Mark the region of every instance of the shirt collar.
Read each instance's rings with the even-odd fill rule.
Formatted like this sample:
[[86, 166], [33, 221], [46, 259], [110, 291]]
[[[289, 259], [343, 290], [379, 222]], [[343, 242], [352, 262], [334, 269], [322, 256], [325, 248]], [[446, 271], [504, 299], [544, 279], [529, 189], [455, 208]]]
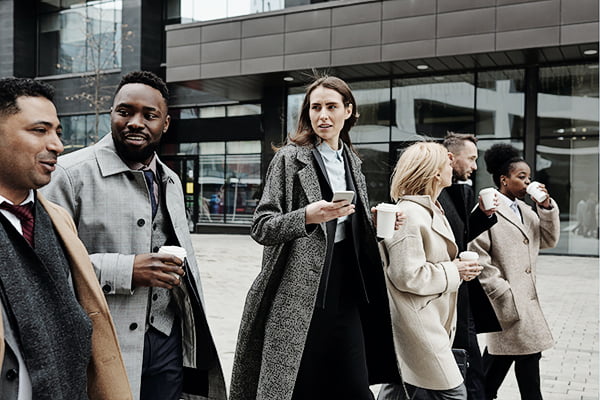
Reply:
[[[35, 199], [34, 191], [31, 188], [28, 195], [24, 201], [17, 205], [24, 205], [30, 203], [34, 203]], [[0, 204], [4, 202], [6, 202], [12, 205], [16, 205], [13, 202], [4, 197], [5, 196], [0, 195]]]
[[504, 202], [507, 206], [516, 211], [518, 211], [518, 204], [516, 199], [514, 200], [512, 200], [505, 195], [498, 191], [500, 199]]
[[126, 163], [131, 170], [151, 170], [155, 176], [158, 176], [157, 171], [157, 158], [155, 153], [154, 153], [151, 160], [148, 165], [146, 165], [140, 162], [127, 162], [126, 160]]
[[328, 162], [336, 159], [340, 161], [342, 160], [342, 156], [344, 145], [343, 147], [343, 142], [339, 139], [340, 146], [340, 150], [333, 150], [326, 142], [322, 141], [317, 147], [317, 149], [323, 158], [325, 158]]

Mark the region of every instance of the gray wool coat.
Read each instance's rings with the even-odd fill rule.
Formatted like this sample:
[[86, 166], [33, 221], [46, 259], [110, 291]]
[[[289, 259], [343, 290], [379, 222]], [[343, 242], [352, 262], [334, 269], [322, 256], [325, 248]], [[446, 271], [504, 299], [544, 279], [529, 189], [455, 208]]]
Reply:
[[[110, 132], [94, 145], [60, 157], [50, 184], [43, 188], [43, 192], [48, 198], [64, 207], [74, 219], [80, 238], [88, 251], [99, 282], [104, 291], [115, 325], [125, 364], [135, 400], [139, 398], [141, 381], [145, 330], [149, 297], [147, 287], [131, 288], [131, 279], [135, 254], [150, 253], [153, 224], [149, 197], [145, 180], [141, 171], [131, 171], [117, 154]], [[212, 337], [209, 332], [204, 343], [199, 344], [201, 334], [197, 328], [199, 323], [206, 324], [206, 316], [195, 312], [195, 303], [190, 296], [185, 296], [185, 312], [183, 316], [183, 348], [184, 366], [189, 373], [185, 380], [200, 381], [197, 377], [208, 375], [209, 392], [207, 397], [194, 394], [185, 389], [182, 398], [198, 400], [222, 400], [226, 398], [225, 384], [218, 357], [207, 371], [198, 367], [198, 352], [215, 349]], [[157, 159], [157, 163], [162, 173], [163, 199], [178, 244], [186, 249], [190, 268], [188, 278], [193, 279], [202, 303], [202, 291], [199, 272], [188, 228], [180, 180], [174, 172]]]
[[484, 267], [479, 279], [492, 304], [502, 328], [502, 332], [487, 333], [487, 344], [489, 353], [497, 355], [521, 355], [538, 353], [552, 347], [553, 339], [550, 329], [542, 311], [536, 287], [536, 268], [539, 249], [554, 247], [558, 241], [560, 231], [559, 210], [557, 204], [552, 200], [553, 209], [547, 210], [538, 207], [536, 212], [523, 201], [518, 200], [518, 206], [523, 218], [523, 223], [504, 201], [497, 210], [498, 222], [489, 230], [483, 233], [468, 245], [468, 249], [477, 252], [480, 256], [480, 264]]
[[[315, 304], [328, 245], [333, 245], [333, 237], [328, 237], [325, 222], [308, 229], [305, 223], [305, 208], [308, 204], [324, 199], [320, 186], [317, 166], [311, 148], [290, 144], [279, 150], [269, 166], [264, 192], [255, 212], [251, 235], [256, 241], [264, 246], [262, 269], [248, 293], [240, 327], [232, 377], [230, 400], [287, 400], [291, 398]], [[365, 277], [370, 301], [368, 309], [373, 310], [362, 315], [371, 383], [400, 381], [394, 356], [390, 317], [382, 266], [370, 217], [365, 180], [360, 170], [361, 160], [345, 146], [345, 151], [359, 200], [356, 204], [355, 222], [362, 227], [360, 236], [361, 268], [371, 275]]]

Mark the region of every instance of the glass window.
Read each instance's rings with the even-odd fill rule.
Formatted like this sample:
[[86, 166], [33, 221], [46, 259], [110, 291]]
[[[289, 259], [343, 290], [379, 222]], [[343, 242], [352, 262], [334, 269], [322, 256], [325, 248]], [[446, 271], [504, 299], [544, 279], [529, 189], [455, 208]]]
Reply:
[[358, 152], [360, 157], [363, 161], [361, 168], [366, 180], [368, 195], [370, 203], [368, 207], [374, 206], [382, 202], [389, 202], [389, 193], [390, 171], [391, 171], [389, 159], [390, 147], [388, 143], [380, 143], [376, 144], [356, 144], [355, 147]]
[[110, 116], [107, 112], [106, 114], [100, 114], [96, 120], [96, 115], [61, 116], [60, 119], [63, 130], [62, 140], [65, 148], [64, 153], [68, 153], [93, 144], [97, 142], [101, 138], [110, 131]]
[[67, 2], [63, 1], [59, 8], [52, 2], [45, 1], [39, 11], [51, 10], [53, 11], [38, 14], [39, 38], [38, 67], [40, 76], [70, 73], [77, 73], [120, 68], [121, 62], [121, 17], [122, 1], [109, 0], [105, 1], [81, 2]]
[[383, 81], [374, 81], [358, 82], [350, 84], [356, 101], [359, 115], [357, 123], [350, 131], [351, 140], [355, 143], [368, 142], [389, 142], [390, 134], [391, 116], [396, 114], [391, 110], [390, 93], [390, 80]]
[[216, 106], [212, 107], [203, 107], [199, 109], [199, 117], [202, 118], [212, 118], [225, 117], [226, 115], [226, 110], [225, 106]]
[[260, 104], [243, 104], [237, 105], [227, 106], [227, 116], [242, 116], [257, 115], [261, 115], [262, 111]]
[[461, 74], [454, 75], [398, 79], [393, 81], [392, 90], [392, 107], [395, 114], [391, 116], [392, 128], [392, 141], [414, 141], [425, 137], [442, 139], [448, 131], [474, 133], [474, 74]]
[[599, 102], [598, 91], [598, 64], [592, 65], [575, 65], [560, 67], [540, 68], [540, 76], [538, 100], [538, 118], [540, 129], [540, 140], [537, 146], [536, 179], [546, 184], [552, 196], [557, 202], [561, 211], [561, 237], [558, 246], [548, 252], [588, 255], [598, 256], [598, 184], [599, 180], [598, 147]]
[[304, 97], [305, 93], [305, 89], [301, 87], [294, 87], [289, 89], [289, 93], [287, 97], [287, 116], [286, 120], [287, 128], [287, 133], [291, 135], [295, 133], [297, 126], [302, 104]]
[[[188, 23], [196, 21], [202, 21], [211, 20], [271, 11], [283, 9], [286, 2], [283, 0], [225, 0], [221, 1], [207, 0], [182, 0], [169, 2], [167, 13], [173, 21], [179, 13], [181, 23]], [[310, 4], [310, 1], [305, 1], [306, 4]]]
[[261, 181], [261, 141], [234, 141], [224, 142], [180, 143], [178, 155], [198, 155], [198, 206], [199, 213], [197, 221], [203, 223], [236, 223], [247, 224], [251, 223], [253, 214], [259, 198], [259, 192]]
[[523, 138], [524, 134], [524, 89], [524, 70], [503, 70], [501, 71], [482, 72], [477, 74], [477, 113], [476, 134], [479, 139], [490, 138]]

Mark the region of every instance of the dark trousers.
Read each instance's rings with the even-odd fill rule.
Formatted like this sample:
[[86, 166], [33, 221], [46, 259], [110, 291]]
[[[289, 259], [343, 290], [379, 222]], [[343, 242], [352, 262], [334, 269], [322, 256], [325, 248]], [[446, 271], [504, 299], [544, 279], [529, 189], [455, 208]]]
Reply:
[[495, 355], [489, 354], [486, 347], [483, 356], [483, 364], [485, 376], [486, 398], [489, 400], [495, 399], [499, 388], [507, 374], [513, 362], [515, 363], [515, 373], [521, 397], [522, 400], [542, 400], [540, 378], [539, 361], [541, 357], [541, 353], [530, 354], [526, 355]]
[[314, 312], [293, 394], [292, 400], [344, 399], [363, 400], [373, 400], [373, 395], [369, 388], [368, 375], [362, 327], [358, 307], [341, 308], [333, 312], [318, 308]]
[[179, 400], [182, 392], [183, 378], [183, 364], [182, 341], [180, 322], [176, 319], [169, 337], [150, 326], [145, 334], [140, 400]]
[[369, 388], [368, 372], [363, 331], [359, 308], [360, 299], [356, 276], [356, 264], [353, 258], [353, 250], [350, 239], [335, 244], [325, 298], [325, 307], [316, 307], [313, 314], [293, 394], [292, 400], [346, 399], [359, 400], [370, 400], [374, 398]]
[[468, 316], [468, 345], [466, 349], [469, 356], [469, 363], [466, 376], [465, 383], [467, 390], [468, 400], [485, 400], [485, 393], [484, 376], [481, 352], [478, 343], [475, 323], [470, 309], [469, 307]]

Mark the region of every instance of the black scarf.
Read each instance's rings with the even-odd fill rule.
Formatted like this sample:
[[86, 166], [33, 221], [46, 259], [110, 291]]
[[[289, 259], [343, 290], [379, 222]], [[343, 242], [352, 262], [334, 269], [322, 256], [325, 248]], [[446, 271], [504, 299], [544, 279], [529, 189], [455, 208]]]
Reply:
[[34, 236], [35, 250], [31, 248], [25, 240], [0, 212], [0, 220], [0, 295], [16, 337], [20, 344], [20, 350], [26, 364], [31, 380], [34, 399], [67, 399], [72, 400], [87, 399], [87, 368], [91, 353], [91, 341], [92, 325], [88, 317], [77, 301], [73, 290], [69, 283], [69, 265], [60, 242], [48, 215], [42, 206], [36, 201], [34, 209], [35, 221]]

